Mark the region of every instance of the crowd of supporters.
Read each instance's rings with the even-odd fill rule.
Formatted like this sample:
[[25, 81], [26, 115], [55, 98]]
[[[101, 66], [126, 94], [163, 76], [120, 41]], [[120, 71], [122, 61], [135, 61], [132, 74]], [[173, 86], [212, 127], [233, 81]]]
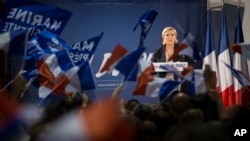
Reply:
[[[52, 140], [69, 141], [77, 140], [104, 141], [197, 141], [220, 141], [249, 140], [249, 133], [242, 134], [236, 129], [248, 129], [250, 126], [250, 105], [235, 105], [226, 109], [219, 94], [212, 89], [202, 94], [198, 94], [192, 97], [184, 92], [176, 90], [170, 97], [160, 104], [151, 104], [133, 99], [126, 101], [117, 97], [122, 89], [118, 87], [110, 98], [107, 98], [100, 101], [91, 101], [85, 93], [81, 99], [74, 96], [64, 96], [60, 102], [51, 106], [46, 107], [46, 109], [37, 112], [37, 117], [30, 121], [22, 122], [16, 126], [12, 127], [8, 135], [4, 136], [3, 141], [48, 141]], [[3, 131], [8, 129], [3, 128]]]

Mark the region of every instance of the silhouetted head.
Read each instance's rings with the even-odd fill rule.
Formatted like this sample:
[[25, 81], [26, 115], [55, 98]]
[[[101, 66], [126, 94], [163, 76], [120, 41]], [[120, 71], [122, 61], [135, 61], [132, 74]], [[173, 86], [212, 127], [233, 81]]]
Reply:
[[174, 115], [175, 118], [180, 118], [184, 112], [190, 108], [191, 108], [191, 100], [190, 96], [183, 92], [180, 92], [174, 96], [172, 100], [171, 110], [173, 115]]

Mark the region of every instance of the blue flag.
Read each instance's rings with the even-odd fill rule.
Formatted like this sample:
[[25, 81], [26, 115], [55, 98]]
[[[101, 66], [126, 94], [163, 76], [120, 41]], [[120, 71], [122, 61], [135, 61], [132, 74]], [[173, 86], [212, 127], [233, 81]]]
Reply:
[[131, 74], [132, 74], [138, 63], [138, 61], [140, 58], [142, 54], [145, 50], [145, 47], [140, 47], [135, 50], [129, 53], [118, 62], [118, 63], [115, 67], [115, 69], [119, 70], [121, 74], [122, 73], [125, 77], [124, 78], [124, 80], [128, 80]]
[[81, 92], [85, 91], [86, 90], [91, 90], [96, 88], [95, 84], [95, 80], [93, 75], [91, 66], [90, 66], [89, 62], [83, 62], [77, 65], [78, 67], [79, 65], [80, 70], [79, 68], [78, 75], [81, 88]]
[[165, 83], [164, 81], [164, 83], [160, 89], [159, 94], [160, 101], [164, 101], [166, 98], [170, 96], [172, 92], [174, 92], [181, 83], [182, 81], [167, 80]]
[[148, 11], [141, 16], [133, 31], [135, 31], [138, 25], [142, 26], [141, 27], [140, 43], [141, 44], [143, 44], [146, 37], [155, 19], [158, 14], [158, 12], [154, 10], [150, 10]]
[[69, 50], [70, 53], [69, 54], [71, 58], [76, 65], [82, 62], [83, 61], [87, 61], [91, 60], [91, 58], [93, 55], [103, 35], [103, 31], [99, 36], [94, 37], [84, 41], [78, 42], [72, 45]]
[[25, 62], [25, 64], [23, 70], [23, 75], [26, 80], [30, 80], [33, 77], [37, 75], [36, 66], [37, 61], [42, 57], [53, 53], [58, 52], [62, 50], [67, 50], [69, 47], [65, 41], [60, 38], [55, 34], [49, 31], [42, 31], [32, 38], [28, 43], [28, 45], [26, 49]]
[[4, 7], [3, 16], [0, 22], [0, 33], [3, 32], [10, 31], [18, 29], [24, 29], [40, 25], [45, 25], [49, 31], [50, 31], [58, 35], [60, 35], [69, 20], [72, 15], [72, 13], [66, 10], [56, 7], [48, 5], [38, 3], [28, 0], [9, 0], [4, 3]]

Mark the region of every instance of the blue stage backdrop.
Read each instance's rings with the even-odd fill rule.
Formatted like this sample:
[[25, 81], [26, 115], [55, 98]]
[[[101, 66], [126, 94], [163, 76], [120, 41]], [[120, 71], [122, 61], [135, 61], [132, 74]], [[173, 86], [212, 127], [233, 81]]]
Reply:
[[[93, 75], [95, 76], [97, 87], [96, 91], [89, 92], [90, 95], [100, 97], [110, 95], [118, 84], [119, 85], [122, 80], [122, 75], [115, 71], [102, 74], [98, 73], [100, 67], [104, 61], [110, 54], [118, 42], [130, 51], [138, 47], [141, 30], [139, 25], [134, 33], [133, 30], [139, 19], [147, 10], [156, 10], [158, 14], [146, 38], [144, 43], [147, 48], [145, 53], [143, 55], [144, 59], [150, 60], [153, 50], [160, 46], [162, 41], [161, 32], [164, 27], [168, 26], [172, 26], [177, 29], [179, 42], [183, 39], [184, 32], [180, 28], [188, 32], [190, 31], [194, 36], [200, 51], [202, 52], [206, 28], [206, 12], [207, 0], [96, 0], [92, 2], [89, 0], [73, 0], [69, 1], [65, 0], [35, 0], [43, 3], [56, 6], [68, 10], [73, 13], [69, 21], [60, 36], [63, 39], [69, 44], [73, 44], [79, 41], [85, 40], [99, 35], [103, 32], [103, 36], [99, 44], [91, 61], [91, 63], [93, 70]], [[149, 98], [137, 96], [135, 97], [131, 94], [136, 84], [135, 82], [126, 82], [123, 90], [121, 96], [126, 100], [133, 98], [141, 100], [146, 100], [150, 102], [156, 102], [157, 98]]]

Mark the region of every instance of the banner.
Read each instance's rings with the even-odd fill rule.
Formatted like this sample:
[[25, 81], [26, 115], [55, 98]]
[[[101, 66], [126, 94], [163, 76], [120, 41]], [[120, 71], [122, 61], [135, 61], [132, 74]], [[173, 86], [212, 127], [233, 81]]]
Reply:
[[[66, 10], [56, 7], [38, 3], [30, 1], [31, 0], [9, 0], [4, 3], [4, 10], [2, 19], [0, 21], [0, 32], [13, 31], [11, 30], [21, 29], [25, 29], [29, 27], [34, 27], [40, 25], [45, 25], [48, 30], [59, 35], [63, 30], [70, 18], [72, 14], [72, 13]], [[37, 31], [33, 30], [35, 31], [31, 31], [33, 36]]]

